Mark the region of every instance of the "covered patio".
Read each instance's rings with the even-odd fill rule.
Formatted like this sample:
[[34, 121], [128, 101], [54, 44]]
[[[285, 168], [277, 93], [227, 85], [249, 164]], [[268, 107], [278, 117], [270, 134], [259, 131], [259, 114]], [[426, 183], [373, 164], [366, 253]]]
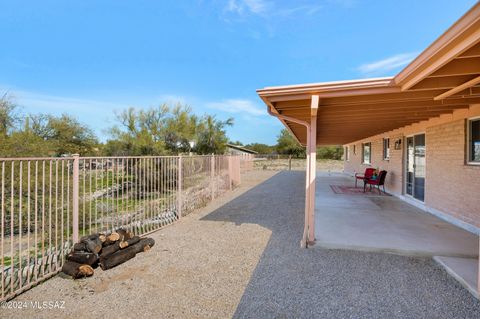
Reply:
[[[389, 132], [393, 135], [413, 127], [439, 124], [446, 119], [463, 119], [472, 113], [477, 114], [480, 107], [480, 4], [479, 2], [399, 73], [393, 77], [267, 87], [256, 91], [267, 106], [269, 114], [279, 119], [292, 134], [307, 150], [307, 162], [305, 192], [305, 220], [301, 247], [323, 246], [356, 248], [405, 254], [456, 257], [474, 257], [477, 261], [464, 263], [458, 260], [452, 263], [450, 259], [440, 259], [446, 268], [461, 265], [455, 273], [469, 278], [469, 286], [477, 295], [480, 290], [478, 259], [478, 236], [480, 221], [475, 212], [469, 215], [468, 224], [461, 220], [456, 225], [465, 225], [470, 233], [432, 216], [426, 215], [395, 198], [380, 199], [326, 196], [329, 177], [323, 175], [317, 178], [315, 163], [317, 146], [330, 145], [345, 145]], [[396, 177], [402, 184], [395, 191], [402, 198], [406, 191], [405, 154], [397, 164], [399, 172]], [[462, 147], [465, 139], [461, 138], [450, 143]], [[456, 218], [443, 213], [444, 219], [451, 222]], [[463, 264], [467, 264], [468, 271], [464, 271]], [[401, 145], [399, 153], [405, 151]], [[441, 198], [442, 194], [433, 194]], [[444, 170], [448, 170], [447, 162]], [[426, 206], [419, 202], [419, 206]]]
[[319, 173], [316, 182], [315, 230], [316, 244], [311, 247], [334, 249], [341, 249], [398, 254], [410, 256], [431, 257], [448, 269], [459, 273], [457, 280], [474, 295], [478, 297], [476, 289], [477, 280], [477, 264], [479, 247], [477, 236], [425, 212], [418, 208], [403, 201], [396, 197], [385, 194], [379, 195], [376, 191], [363, 193], [359, 184], [359, 193], [337, 193], [332, 189], [336, 186], [354, 187], [354, 181], [352, 177], [342, 174], [335, 174]]

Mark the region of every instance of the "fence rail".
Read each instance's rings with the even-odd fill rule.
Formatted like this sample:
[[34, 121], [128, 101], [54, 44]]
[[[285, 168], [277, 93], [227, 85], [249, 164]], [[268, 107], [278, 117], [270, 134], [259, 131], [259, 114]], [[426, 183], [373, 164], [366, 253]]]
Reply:
[[240, 170], [245, 160], [238, 156], [210, 156], [81, 157], [77, 156], [60, 158], [0, 158], [0, 209], [1, 217], [0, 234], [1, 276], [0, 280], [1, 292], [0, 301], [9, 299], [59, 272], [63, 265], [65, 256], [81, 236], [101, 232], [107, 232], [122, 226], [138, 235], [144, 235], [170, 224], [240, 184]]

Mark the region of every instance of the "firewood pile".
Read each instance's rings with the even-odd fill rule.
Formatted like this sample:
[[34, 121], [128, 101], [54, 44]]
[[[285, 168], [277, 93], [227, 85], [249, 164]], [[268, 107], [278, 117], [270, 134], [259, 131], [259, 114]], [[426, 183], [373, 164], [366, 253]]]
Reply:
[[104, 234], [100, 233], [87, 236], [81, 238], [80, 242], [75, 244], [71, 252], [67, 255], [66, 260], [62, 268], [62, 272], [70, 276], [75, 279], [94, 275], [94, 269], [99, 266], [103, 270], [107, 270], [125, 262], [135, 257], [137, 253], [148, 251], [156, 242], [151, 238], [141, 238], [138, 236], [134, 236], [132, 232], [127, 231], [123, 229], [118, 229], [109, 234]]

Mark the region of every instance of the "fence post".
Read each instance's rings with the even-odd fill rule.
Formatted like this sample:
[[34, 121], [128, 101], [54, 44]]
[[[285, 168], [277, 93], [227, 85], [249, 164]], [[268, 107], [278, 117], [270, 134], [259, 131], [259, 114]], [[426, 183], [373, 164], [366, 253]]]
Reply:
[[232, 156], [230, 155], [228, 155], [228, 178], [229, 186], [229, 190], [232, 190]]
[[216, 155], [212, 154], [211, 159], [211, 199], [213, 202], [215, 195], [214, 177], [215, 175], [215, 156]]
[[289, 155], [289, 171], [291, 171], [292, 157], [292, 155]]
[[73, 230], [72, 228], [73, 243], [77, 243], [79, 240], [79, 154], [73, 154], [73, 173], [72, 190], [72, 194], [73, 198], [72, 203], [73, 204], [72, 211], [73, 219], [72, 224]]
[[182, 205], [183, 207], [182, 196], [182, 159], [181, 155], [179, 155], [178, 162], [178, 178], [177, 203], [177, 210], [178, 218], [179, 220], [182, 216]]

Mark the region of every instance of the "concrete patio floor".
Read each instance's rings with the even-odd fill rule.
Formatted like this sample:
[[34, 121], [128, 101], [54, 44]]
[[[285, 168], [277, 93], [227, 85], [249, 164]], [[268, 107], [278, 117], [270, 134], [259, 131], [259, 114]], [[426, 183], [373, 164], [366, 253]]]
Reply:
[[390, 253], [413, 256], [425, 256], [430, 257], [437, 256], [436, 261], [446, 269], [475, 295], [477, 282], [479, 242], [478, 236], [444, 221], [416, 207], [409, 204], [394, 196], [380, 195], [376, 192], [367, 192], [359, 195], [353, 194], [337, 194], [332, 191], [330, 185], [354, 185], [354, 178], [343, 174], [324, 174], [320, 173], [317, 180], [316, 201], [316, 247], [357, 250], [362, 251]]

